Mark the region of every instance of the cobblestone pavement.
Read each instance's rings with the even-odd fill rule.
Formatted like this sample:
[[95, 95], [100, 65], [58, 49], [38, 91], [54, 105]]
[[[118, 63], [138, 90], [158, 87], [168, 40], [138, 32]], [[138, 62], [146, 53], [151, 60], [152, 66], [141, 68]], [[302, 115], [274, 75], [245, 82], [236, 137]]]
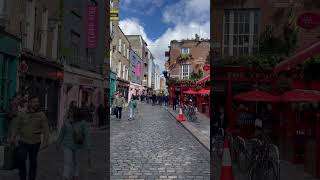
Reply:
[[198, 179], [210, 179], [210, 156], [209, 151], [205, 148], [164, 109], [158, 106], [154, 106], [143, 104], [138, 105], [139, 112], [135, 120], [131, 121], [127, 120], [127, 113], [125, 110], [123, 119], [119, 121], [112, 118], [111, 123], [111, 179]]
[[[82, 152], [81, 157], [81, 167], [80, 180], [103, 180], [106, 176], [106, 169], [107, 163], [105, 159], [106, 155], [107, 144], [106, 142], [106, 138], [107, 131], [95, 130], [91, 133], [93, 146], [92, 149], [92, 157], [93, 163], [91, 171], [88, 169], [88, 165], [87, 161], [88, 157], [86, 152]], [[46, 149], [42, 150], [39, 154], [38, 161], [38, 175], [37, 180], [58, 180], [62, 179], [63, 165], [63, 151], [58, 152], [55, 147], [55, 145], [51, 145]], [[0, 180], [17, 180], [19, 179], [17, 170], [11, 171], [4, 171], [0, 170]]]

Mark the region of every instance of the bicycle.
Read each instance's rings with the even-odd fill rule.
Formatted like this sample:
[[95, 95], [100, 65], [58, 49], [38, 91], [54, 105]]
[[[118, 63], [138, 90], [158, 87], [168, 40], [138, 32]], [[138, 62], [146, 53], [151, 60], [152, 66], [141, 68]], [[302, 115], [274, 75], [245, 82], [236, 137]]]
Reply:
[[249, 179], [252, 180], [277, 180], [279, 177], [279, 160], [278, 162], [274, 159], [270, 157], [270, 144], [265, 138], [263, 142], [262, 140], [262, 145], [256, 148], [252, 153], [251, 158], [253, 162], [251, 167], [249, 171]]
[[224, 130], [221, 128], [219, 128], [217, 133], [214, 138], [213, 137], [211, 141], [212, 145], [212, 153], [215, 157], [213, 158], [221, 158], [223, 154], [224, 143], [225, 135]]

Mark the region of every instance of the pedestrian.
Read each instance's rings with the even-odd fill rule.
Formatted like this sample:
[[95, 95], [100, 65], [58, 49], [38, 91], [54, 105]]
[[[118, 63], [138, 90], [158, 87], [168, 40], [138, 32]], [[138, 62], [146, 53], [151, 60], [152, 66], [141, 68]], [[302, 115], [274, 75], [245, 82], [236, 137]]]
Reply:
[[97, 113], [99, 121], [98, 123], [98, 127], [101, 127], [103, 125], [106, 120], [106, 111], [104, 106], [102, 105], [104, 104], [101, 104], [98, 106]]
[[129, 108], [129, 120], [133, 120], [134, 118], [134, 114], [137, 107], [137, 102], [135, 97], [133, 96], [130, 101], [128, 106]]
[[154, 106], [156, 102], [156, 95], [154, 93], [152, 96], [152, 105]]
[[79, 180], [80, 164], [80, 155], [82, 154], [82, 150], [86, 149], [88, 154], [88, 158], [89, 168], [91, 168], [90, 144], [89, 127], [84, 117], [88, 117], [85, 115], [90, 112], [84, 109], [80, 109], [76, 107], [74, 107], [68, 110], [68, 116], [64, 123], [63, 127], [61, 129], [58, 137], [56, 146], [58, 151], [62, 148], [60, 147], [63, 146], [64, 158], [64, 165], [63, 176], [64, 180]]
[[122, 109], [124, 108], [125, 104], [125, 100], [123, 96], [121, 95], [123, 94], [118, 93], [115, 98], [113, 104], [113, 105], [116, 109], [116, 118], [120, 120], [122, 117]]
[[178, 103], [178, 99], [177, 96], [174, 96], [173, 103], [173, 110], [176, 111], [176, 107]]
[[[10, 141], [16, 144], [17, 148], [16, 150], [17, 154], [17, 165], [19, 172], [20, 180], [26, 180], [27, 175], [26, 164], [26, 160], [29, 159], [29, 180], [35, 180], [37, 175], [37, 159], [39, 150], [42, 143], [43, 145], [41, 149], [48, 147], [49, 135], [49, 127], [47, 118], [44, 112], [40, 111], [40, 107], [39, 98], [34, 96], [29, 99], [28, 106], [28, 112], [20, 112], [14, 120], [14, 122], [12, 125], [12, 136]], [[43, 140], [41, 143], [41, 140], [43, 134]]]

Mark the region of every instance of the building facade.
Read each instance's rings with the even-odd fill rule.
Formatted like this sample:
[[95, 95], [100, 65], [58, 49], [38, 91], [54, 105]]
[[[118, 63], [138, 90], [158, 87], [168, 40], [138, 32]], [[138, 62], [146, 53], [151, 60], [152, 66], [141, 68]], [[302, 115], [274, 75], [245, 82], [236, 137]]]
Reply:
[[201, 39], [196, 35], [196, 39], [186, 40], [181, 40], [179, 41], [175, 40], [171, 41], [168, 52], [166, 52], [166, 56], [169, 57], [165, 65], [166, 69], [168, 72], [171, 78], [181, 79], [189, 79], [193, 73], [198, 73], [200, 69], [206, 76], [206, 72], [202, 71], [205, 64], [209, 63], [210, 40], [206, 39]]
[[[213, 0], [211, 19], [213, 19], [212, 29], [213, 35], [212, 39], [215, 41], [213, 49], [214, 49], [214, 58], [216, 61], [225, 56], [232, 56], [249, 55], [257, 53], [259, 50], [259, 42], [261, 34], [268, 30], [272, 30], [275, 37], [281, 37], [284, 35], [283, 30], [284, 25], [288, 23], [288, 18], [291, 7], [293, 7], [293, 22], [296, 22], [296, 18], [300, 15], [306, 12], [314, 12], [319, 13], [319, 6], [317, 2], [312, 0], [304, 1], [280, 0], [269, 1], [257, 0], [227, 1]], [[298, 42], [299, 47], [304, 47], [313, 42], [319, 35], [319, 31], [320, 27], [311, 30], [299, 29]]]
[[141, 69], [143, 77], [142, 80], [142, 87], [143, 85], [146, 89], [151, 88], [150, 79], [150, 74], [149, 70], [150, 62], [153, 58], [153, 56], [151, 52], [147, 47], [147, 44], [141, 35], [127, 35], [128, 38], [130, 42], [132, 48], [143, 61], [143, 63]]

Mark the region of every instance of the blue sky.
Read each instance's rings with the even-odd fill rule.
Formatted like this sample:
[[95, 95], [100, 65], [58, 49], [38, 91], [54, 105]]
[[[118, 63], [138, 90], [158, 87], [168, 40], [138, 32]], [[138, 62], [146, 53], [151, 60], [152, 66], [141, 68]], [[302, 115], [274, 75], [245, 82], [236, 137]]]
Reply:
[[160, 65], [160, 69], [164, 71], [164, 64], [166, 60], [164, 54], [168, 49], [171, 40], [175, 39], [177, 40], [191, 38], [195, 38], [195, 33], [199, 34], [201, 38], [210, 38], [210, 0], [120, 0], [120, 27], [126, 35], [140, 34], [145, 39], [149, 46], [149, 48], [155, 57], [156, 64]]

